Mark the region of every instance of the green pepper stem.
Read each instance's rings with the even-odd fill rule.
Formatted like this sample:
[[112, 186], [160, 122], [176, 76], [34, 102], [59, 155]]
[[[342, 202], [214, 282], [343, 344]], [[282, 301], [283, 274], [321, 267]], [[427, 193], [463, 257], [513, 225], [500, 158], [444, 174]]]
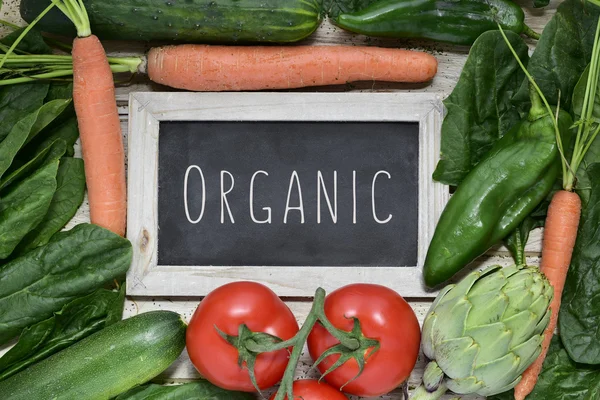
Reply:
[[528, 25], [524, 24], [523, 27], [524, 25], [523, 33], [528, 37], [533, 39], [538, 40], [541, 38], [541, 35], [529, 27]]

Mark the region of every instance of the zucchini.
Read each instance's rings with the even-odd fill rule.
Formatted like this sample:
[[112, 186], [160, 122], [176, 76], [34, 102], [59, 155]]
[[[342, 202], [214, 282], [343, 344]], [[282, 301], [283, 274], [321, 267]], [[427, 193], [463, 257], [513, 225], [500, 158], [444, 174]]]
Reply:
[[[101, 39], [128, 40], [168, 40], [205, 43], [265, 42], [295, 42], [307, 37], [316, 30], [321, 20], [321, 8], [319, 0], [84, 0], [90, 19], [92, 32]], [[42, 18], [37, 27], [44, 31], [60, 35], [75, 36], [76, 32], [73, 25], [56, 7]], [[52, 0], [22, 0], [20, 4], [21, 17], [31, 23]]]
[[154, 311], [135, 316], [112, 325], [82, 340], [0, 383], [0, 393], [3, 398], [13, 400], [100, 400], [109, 399], [151, 379], [166, 369], [181, 353], [185, 345], [185, 336], [186, 324], [177, 313], [166, 311]]

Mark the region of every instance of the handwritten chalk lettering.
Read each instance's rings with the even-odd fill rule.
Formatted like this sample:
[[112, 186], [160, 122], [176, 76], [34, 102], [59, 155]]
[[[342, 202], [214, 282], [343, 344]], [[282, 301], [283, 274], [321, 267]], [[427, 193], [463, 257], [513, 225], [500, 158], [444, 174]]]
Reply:
[[[206, 197], [206, 185], [203, 173], [200, 167], [196, 165], [190, 165], [187, 169], [185, 174], [184, 181], [184, 203], [185, 213], [187, 218], [190, 223], [195, 224], [201, 221], [204, 214], [205, 209]], [[189, 208], [188, 203], [188, 187], [189, 173], [195, 168], [199, 173], [201, 179], [202, 187], [202, 197], [201, 210], [198, 218], [194, 220], [190, 216]]]
[[[200, 222], [205, 214], [207, 189], [205, 177], [201, 168], [196, 165], [190, 165], [186, 170], [184, 177], [183, 195], [185, 215], [191, 224], [196, 224]], [[322, 224], [322, 199], [324, 199], [333, 224], [338, 224], [338, 173], [334, 169], [330, 179], [325, 178], [322, 171], [318, 170], [316, 176], [316, 224]], [[284, 224], [292, 223], [297, 221], [301, 224], [305, 224], [305, 208], [301, 182], [298, 172], [294, 170], [290, 175], [283, 219]], [[235, 223], [228, 195], [234, 191], [236, 182], [232, 173], [226, 170], [220, 170], [220, 224]], [[263, 219], [257, 218], [255, 207], [255, 181], [259, 175], [269, 178], [269, 172], [262, 170], [257, 170], [251, 177], [249, 185], [249, 214], [252, 222], [258, 224], [272, 224], [272, 207], [266, 205], [259, 209], [267, 216]], [[379, 224], [388, 224], [394, 216], [390, 213], [384, 220], [378, 217], [382, 211], [378, 215], [376, 187], [385, 183], [377, 181], [380, 175], [385, 175], [389, 181], [393, 177], [388, 171], [380, 170], [373, 175], [371, 186], [371, 212], [373, 220]], [[190, 214], [190, 204], [198, 204], [194, 193], [190, 194], [189, 189], [190, 175], [195, 169], [199, 174], [201, 185], [201, 208], [198, 216], [195, 220]], [[352, 223], [357, 224], [358, 217], [357, 202], [358, 172], [354, 170], [352, 174]], [[293, 217], [289, 218], [291, 211], [298, 211], [298, 218]], [[273, 199], [277, 202], [277, 196]]]

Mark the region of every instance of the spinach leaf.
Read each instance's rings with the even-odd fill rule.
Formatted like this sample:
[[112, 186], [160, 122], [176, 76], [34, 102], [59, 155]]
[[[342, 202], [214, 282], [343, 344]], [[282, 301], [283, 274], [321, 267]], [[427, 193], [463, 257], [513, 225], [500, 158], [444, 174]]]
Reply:
[[[544, 362], [541, 374], [535, 387], [531, 394], [526, 397], [526, 400], [546, 400], [550, 399], [573, 400], [595, 400], [600, 398], [600, 368], [575, 363], [569, 357], [561, 342], [561, 338], [555, 335], [552, 340], [548, 353]], [[514, 400], [514, 391], [512, 390], [498, 395], [488, 397], [488, 400]]]
[[197, 381], [180, 385], [168, 386], [163, 386], [155, 384], [150, 384], [137, 387], [130, 390], [116, 397], [115, 400], [250, 400], [255, 398], [252, 394], [248, 393], [228, 391], [213, 385], [209, 382], [204, 380]]
[[[578, 119], [582, 116], [581, 115], [585, 98], [586, 86], [587, 86], [590, 68], [590, 65], [588, 65], [582, 75], [574, 89], [573, 96], [573, 112]], [[595, 97], [593, 114], [595, 121], [600, 122], [600, 87], [597, 92]]]
[[600, 364], [600, 332], [598, 328], [600, 324], [600, 158], [597, 163], [589, 164], [579, 170], [579, 176], [586, 175], [578, 183], [578, 193], [582, 199], [582, 215], [576, 243], [563, 294], [559, 320], [562, 339], [567, 351], [574, 361], [589, 364]]
[[72, 99], [73, 94], [73, 84], [71, 83], [55, 82], [50, 83], [48, 94], [45, 99], [45, 103], [53, 100], [62, 99]]
[[67, 304], [50, 318], [25, 329], [21, 335], [17, 344], [0, 358], [0, 381], [5, 379], [94, 333], [120, 320], [122, 316], [125, 294], [125, 289], [123, 285], [119, 291], [112, 291], [104, 289], [100, 289], [89, 295], [75, 299]]
[[68, 231], [56, 233], [49, 243], [7, 263], [0, 267], [0, 341], [2, 345], [18, 334], [26, 327], [48, 318], [70, 301], [77, 297], [88, 294], [126, 273], [132, 261], [132, 247], [129, 241], [101, 227], [90, 224], [81, 224]]
[[[549, 102], [556, 106], [560, 90], [561, 108], [570, 110], [573, 91], [578, 80], [585, 69], [591, 58], [596, 25], [600, 14], [600, 8], [581, 0], [566, 0], [558, 8], [556, 14], [546, 26], [528, 65], [528, 69], [540, 87]], [[516, 101], [523, 103], [528, 103], [528, 82], [524, 81]]]
[[0, 192], [13, 183], [19, 180], [34, 170], [46, 164], [60, 159], [66, 153], [66, 145], [65, 140], [57, 139], [48, 146], [40, 150], [33, 158], [17, 168], [13, 170], [9, 170], [7, 175], [0, 180]]
[[20, 149], [58, 116], [66, 107], [70, 102], [70, 100], [55, 100], [45, 104], [16, 123], [6, 138], [0, 142], [0, 179], [4, 174], [8, 170]]
[[47, 213], [41, 223], [33, 230], [26, 235], [16, 248], [15, 253], [19, 254], [23, 254], [30, 250], [43, 245], [47, 243], [53, 235], [64, 227], [67, 223], [76, 213], [83, 201], [85, 190], [85, 177], [83, 160], [76, 158], [62, 158], [58, 169], [57, 178], [57, 188], [51, 202]]
[[345, 13], [352, 13], [363, 9], [376, 2], [378, 0], [324, 0], [322, 3], [322, 7], [329, 18], [333, 19], [337, 18], [340, 14]]
[[53, 142], [58, 139], [61, 139], [65, 141], [67, 147], [65, 155], [71, 158], [74, 154], [74, 145], [79, 136], [78, 126], [76, 116], [73, 115], [55, 126], [51, 126], [37, 137], [33, 141], [23, 148], [17, 156], [20, 159], [27, 159], [31, 157], [41, 149], [48, 147]]
[[7, 258], [26, 234], [38, 225], [42, 221], [48, 210], [57, 185], [56, 178], [59, 161], [57, 160], [48, 164], [26, 179], [11, 188], [0, 201], [0, 259]]
[[0, 125], [0, 141], [3, 141], [11, 131], [17, 122], [41, 107], [48, 92], [49, 84], [32, 83], [30, 84], [22, 84], [10, 86], [5, 86], [0, 88], [0, 121], [3, 121]]
[[[52, 54], [52, 49], [46, 44], [40, 31], [34, 28], [30, 30], [17, 46], [16, 49], [25, 52], [35, 54]], [[1, 43], [10, 47], [22, 33], [25, 28], [21, 28], [0, 39], [0, 43]]]
[[[520, 86], [525, 76], [502, 37], [498, 31], [490, 31], [481, 35], [473, 45], [457, 85], [450, 96], [443, 102], [448, 110], [442, 126], [441, 158], [433, 175], [433, 179], [449, 185], [457, 186], [469, 172], [491, 148], [493, 144], [520, 120], [520, 115], [511, 103], [511, 99]], [[508, 31], [507, 36], [523, 62], [528, 61], [528, 48], [520, 36]]]

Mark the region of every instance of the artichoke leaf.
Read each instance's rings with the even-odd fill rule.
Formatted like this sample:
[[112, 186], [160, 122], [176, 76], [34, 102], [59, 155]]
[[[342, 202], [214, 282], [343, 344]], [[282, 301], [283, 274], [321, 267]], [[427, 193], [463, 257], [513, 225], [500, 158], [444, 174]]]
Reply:
[[493, 272], [498, 269], [503, 268], [499, 266], [495, 265], [487, 268], [481, 271], [476, 271], [471, 273], [465, 277], [458, 283], [445, 295], [438, 305], [440, 307], [447, 303], [451, 303], [464, 296], [470, 291], [473, 286], [481, 277]]
[[449, 303], [443, 303], [437, 307], [435, 311], [437, 314], [437, 322], [432, 330], [432, 336], [435, 342], [440, 342], [449, 339], [458, 338], [463, 336], [468, 315], [473, 306], [471, 304], [465, 297], [455, 302]]
[[434, 312], [429, 312], [424, 321], [422, 331], [422, 350], [426, 357], [432, 360], [435, 356], [435, 352], [433, 334], [434, 328], [437, 321], [437, 314]]
[[510, 351], [510, 345], [513, 335], [501, 321], [493, 324], [471, 328], [466, 331], [465, 335], [471, 337], [475, 343], [479, 344], [480, 351], [475, 361], [477, 365], [485, 364], [502, 357]]
[[469, 337], [465, 336], [458, 338], [444, 341], [437, 344], [436, 349], [436, 361], [439, 366], [447, 376], [453, 379], [459, 379], [468, 377], [472, 375], [474, 364], [480, 350], [480, 346]]
[[477, 393], [484, 385], [483, 381], [478, 381], [474, 376], [470, 376], [462, 379], [447, 380], [446, 385], [448, 389], [455, 393], [460, 394], [466, 394]]
[[489, 363], [483, 364], [478, 364], [473, 373], [478, 380], [484, 382], [484, 387], [477, 392], [477, 394], [485, 396], [496, 393], [498, 387], [503, 387], [514, 381], [519, 376], [518, 371], [520, 364], [519, 357], [512, 353], [508, 353], [503, 357]]
[[515, 347], [532, 337], [534, 334], [537, 324], [540, 318], [540, 315], [529, 310], [525, 310], [520, 313], [513, 316], [503, 321], [507, 328], [512, 334], [512, 339], [510, 343], [510, 349]]
[[525, 369], [531, 365], [537, 358], [541, 352], [541, 346], [543, 339], [543, 335], [535, 335], [525, 342], [516, 347], [512, 349], [512, 352], [520, 358], [520, 364], [517, 372], [519, 375], [523, 373]]
[[549, 297], [546, 297], [545, 295], [537, 298], [531, 305], [529, 309], [538, 316], [538, 319], [542, 319], [546, 312], [547, 312], [549, 304], [550, 304], [553, 296]]
[[484, 326], [499, 321], [504, 314], [509, 304], [509, 299], [504, 295], [502, 291], [497, 290], [493, 290], [473, 297], [469, 293], [469, 300], [473, 306], [467, 318], [467, 326], [471, 327]]
[[544, 332], [548, 325], [550, 321], [551, 315], [551, 310], [552, 309], [548, 308], [544, 316], [538, 323], [534, 331], [534, 334], [539, 335], [540, 335]]

